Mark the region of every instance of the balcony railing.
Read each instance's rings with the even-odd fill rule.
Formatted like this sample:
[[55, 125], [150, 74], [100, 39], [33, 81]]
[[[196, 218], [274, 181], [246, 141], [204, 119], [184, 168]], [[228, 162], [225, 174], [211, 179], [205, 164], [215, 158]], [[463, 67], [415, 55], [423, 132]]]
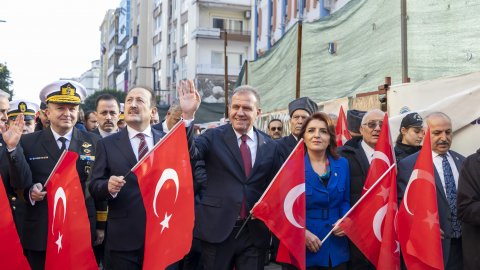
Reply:
[[198, 27], [192, 33], [193, 38], [200, 38], [219, 39], [223, 39], [224, 37], [224, 31], [226, 31], [228, 35], [228, 39], [237, 40], [241, 41], [245, 39], [245, 40], [249, 40], [251, 35], [251, 31], [246, 31], [227, 29], [223, 30], [218, 28]]
[[[198, 64], [196, 68], [196, 73], [199, 74], [222, 75], [224, 74], [224, 65], [203, 64]], [[228, 75], [231, 76], [238, 76], [241, 70], [241, 66], [229, 66], [228, 69]]]

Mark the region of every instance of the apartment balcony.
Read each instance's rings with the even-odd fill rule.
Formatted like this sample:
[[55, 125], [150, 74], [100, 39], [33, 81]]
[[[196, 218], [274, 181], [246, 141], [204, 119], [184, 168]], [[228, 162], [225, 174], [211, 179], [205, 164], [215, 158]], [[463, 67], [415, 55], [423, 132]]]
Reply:
[[243, 9], [248, 8], [252, 5], [250, 0], [192, 0], [192, 3], [197, 3], [201, 5], [199, 6], [210, 7], [218, 7], [227, 8], [230, 10], [245, 10]]
[[128, 63], [128, 50], [125, 50], [119, 58], [118, 61], [119, 66], [122, 66]]
[[[224, 70], [224, 65], [203, 64], [198, 64], [196, 68], [196, 73], [198, 74], [211, 75], [224, 75], [225, 71]], [[241, 66], [229, 66], [228, 69], [228, 75], [231, 76], [238, 76], [241, 70]]]
[[116, 29], [115, 28], [111, 30], [109, 34], [108, 39], [109, 42], [114, 38], [117, 33]]
[[120, 54], [122, 52], [123, 48], [122, 46], [118, 45], [115, 46], [110, 48], [108, 52], [108, 58], [110, 58], [115, 54]]
[[137, 44], [137, 36], [132, 36], [128, 41], [126, 44], [126, 49], [128, 49], [133, 46]]
[[112, 65], [112, 67], [111, 65], [107, 71], [107, 76], [109, 76], [113, 73], [118, 73], [122, 70], [116, 65]]
[[215, 39], [219, 39], [223, 40], [224, 38], [224, 31], [228, 32], [227, 33], [228, 40], [235, 41], [251, 42], [250, 41], [251, 35], [250, 31], [242, 31], [226, 29], [227, 30], [222, 30], [218, 28], [198, 27], [192, 33], [192, 37], [194, 38]]

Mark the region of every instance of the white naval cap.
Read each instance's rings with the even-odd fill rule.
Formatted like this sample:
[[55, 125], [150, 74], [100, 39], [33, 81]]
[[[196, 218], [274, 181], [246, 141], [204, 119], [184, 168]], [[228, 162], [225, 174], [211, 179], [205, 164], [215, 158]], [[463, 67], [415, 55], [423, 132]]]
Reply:
[[41, 101], [45, 103], [59, 103], [80, 104], [85, 99], [86, 95], [86, 90], [84, 86], [80, 83], [72, 80], [60, 80], [49, 84], [42, 89], [39, 96]]

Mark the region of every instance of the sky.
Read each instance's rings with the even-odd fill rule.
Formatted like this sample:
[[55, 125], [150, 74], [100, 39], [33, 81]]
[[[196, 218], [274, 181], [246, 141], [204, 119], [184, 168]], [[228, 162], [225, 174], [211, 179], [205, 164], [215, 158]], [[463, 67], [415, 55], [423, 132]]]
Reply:
[[100, 58], [100, 33], [99, 29], [107, 10], [117, 8], [121, 0], [44, 0], [40, 1], [34, 0], [25, 1], [17, 0], [0, 0], [0, 19], [7, 22], [0, 22], [0, 63], [6, 63], [13, 81], [14, 99], [22, 98], [39, 103], [39, 92], [46, 85], [61, 78], [79, 77], [84, 72], [91, 68], [91, 62]]

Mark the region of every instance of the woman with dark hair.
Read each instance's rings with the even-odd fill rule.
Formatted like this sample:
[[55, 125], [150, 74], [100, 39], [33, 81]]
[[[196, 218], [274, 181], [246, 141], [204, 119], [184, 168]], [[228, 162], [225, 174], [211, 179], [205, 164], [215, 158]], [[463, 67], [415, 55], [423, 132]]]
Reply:
[[304, 140], [306, 150], [304, 162], [305, 163], [306, 191], [306, 263], [307, 269], [333, 269], [338, 270], [347, 268], [346, 264], [350, 257], [349, 251], [348, 240], [341, 228], [335, 227], [333, 234], [321, 244], [321, 239], [333, 228], [335, 224], [350, 208], [350, 180], [348, 163], [346, 159], [338, 155], [337, 151], [335, 131], [333, 121], [324, 112], [318, 112], [307, 118], [302, 128], [300, 135]]

